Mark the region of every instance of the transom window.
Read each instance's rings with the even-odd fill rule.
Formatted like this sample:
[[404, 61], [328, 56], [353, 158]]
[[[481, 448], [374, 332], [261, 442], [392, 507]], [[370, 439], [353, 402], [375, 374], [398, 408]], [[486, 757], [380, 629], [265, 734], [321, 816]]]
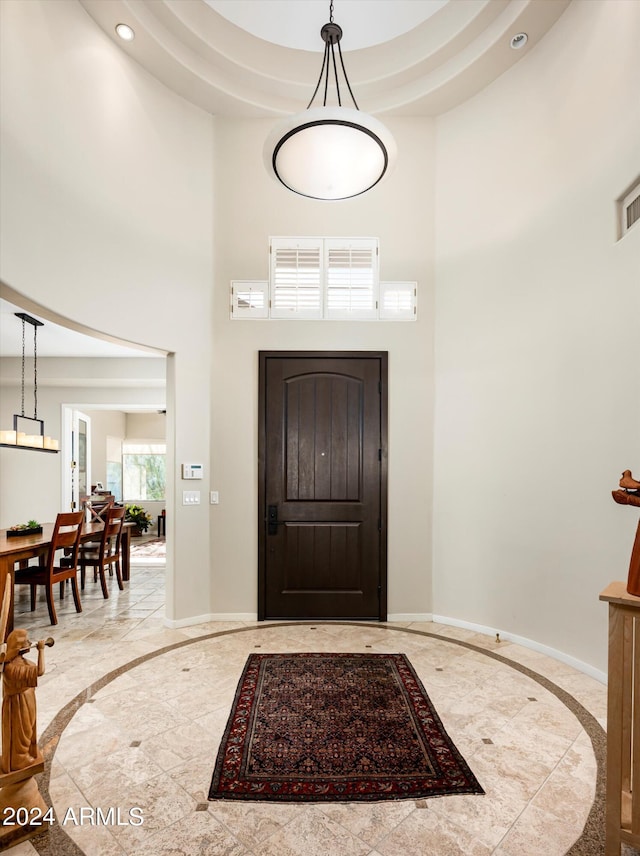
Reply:
[[269, 281], [233, 281], [231, 292], [231, 319], [261, 318], [311, 320], [414, 320], [416, 316], [417, 286], [416, 282], [379, 282], [379, 263], [378, 240], [374, 238], [271, 237], [270, 243]]

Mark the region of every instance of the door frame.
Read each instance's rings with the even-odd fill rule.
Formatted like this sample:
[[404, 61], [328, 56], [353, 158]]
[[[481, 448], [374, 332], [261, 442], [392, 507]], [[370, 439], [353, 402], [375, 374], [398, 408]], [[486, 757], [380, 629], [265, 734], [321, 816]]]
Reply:
[[90, 494], [91, 490], [91, 418], [76, 406], [62, 404], [62, 423], [61, 464], [62, 468], [61, 489], [62, 495], [61, 506], [65, 511], [72, 510], [77, 511], [81, 509], [77, 469], [77, 456], [73, 436], [78, 434], [78, 424], [81, 419], [87, 426], [86, 438], [87, 442], [86, 451], [87, 459], [86, 463], [87, 485]]
[[388, 613], [388, 571], [387, 567], [388, 549], [388, 351], [291, 351], [259, 351], [258, 452], [258, 621], [265, 621], [266, 609], [266, 540], [265, 529], [267, 517], [266, 488], [266, 453], [267, 447], [266, 424], [266, 381], [267, 363], [269, 359], [374, 359], [380, 361], [380, 509], [379, 554], [380, 559], [379, 582], [380, 592], [378, 621], [386, 621]]

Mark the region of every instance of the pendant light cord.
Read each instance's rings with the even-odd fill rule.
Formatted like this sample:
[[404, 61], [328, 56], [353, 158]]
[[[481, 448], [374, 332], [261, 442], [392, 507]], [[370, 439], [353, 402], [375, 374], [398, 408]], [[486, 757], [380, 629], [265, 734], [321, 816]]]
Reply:
[[41, 323], [27, 315], [15, 313], [21, 317], [22, 325], [22, 353], [21, 376], [21, 417], [26, 418], [30, 418], [25, 416], [25, 368], [26, 362], [25, 353], [26, 329], [25, 324], [27, 320], [33, 324], [34, 334], [34, 420], [38, 420], [37, 413], [37, 408], [38, 404], [37, 397], [37, 328]]
[[[332, 59], [334, 78], [335, 82], [338, 105], [342, 106], [339, 86], [336, 62], [335, 56], [335, 52], [333, 42], [330, 46], [331, 54], [331, 61]], [[323, 106], [326, 106], [326, 102], [328, 85], [328, 79], [329, 75], [327, 66], [327, 78], [325, 86], [325, 98]], [[340, 51], [340, 46], [338, 41], [338, 47]]]
[[329, 44], [328, 40], [325, 44], [323, 59], [321, 70], [316, 87], [306, 109], [309, 109], [313, 103], [321, 83], [326, 67], [327, 69], [327, 76], [325, 84], [325, 89], [323, 106], [327, 106], [326, 105], [328, 78], [328, 61]]
[[[342, 54], [341, 51], [340, 44], [338, 41], [338, 51], [345, 81], [350, 94], [354, 105], [356, 110], [359, 110], [359, 108], [352, 91], [347, 75]], [[337, 84], [337, 74], [336, 76], [336, 86]]]
[[37, 420], [37, 363], [37, 326], [34, 325], [34, 420]]
[[338, 25], [334, 23], [333, 12], [333, 2], [330, 2], [330, 21], [321, 30], [322, 37], [325, 42], [323, 61], [317, 84], [311, 99], [307, 106], [307, 110], [312, 106], [321, 84], [323, 77], [325, 81], [324, 90], [323, 107], [327, 106], [330, 66], [333, 65], [333, 70], [338, 106], [342, 106], [334, 45], [337, 44], [343, 77], [356, 110], [359, 108], [352, 91], [346, 71], [341, 49], [340, 42], [342, 31]]
[[25, 390], [25, 319], [22, 317], [22, 362], [21, 385], [21, 417], [25, 416], [24, 402]]

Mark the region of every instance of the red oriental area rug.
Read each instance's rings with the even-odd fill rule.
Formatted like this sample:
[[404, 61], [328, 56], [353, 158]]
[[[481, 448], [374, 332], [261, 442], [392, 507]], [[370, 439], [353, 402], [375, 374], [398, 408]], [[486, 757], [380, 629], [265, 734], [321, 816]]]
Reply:
[[280, 801], [363, 801], [409, 799], [452, 794], [480, 794], [485, 793], [448, 735], [412, 666], [404, 654], [316, 653], [280, 654], [250, 654], [240, 681], [218, 755], [208, 798]]

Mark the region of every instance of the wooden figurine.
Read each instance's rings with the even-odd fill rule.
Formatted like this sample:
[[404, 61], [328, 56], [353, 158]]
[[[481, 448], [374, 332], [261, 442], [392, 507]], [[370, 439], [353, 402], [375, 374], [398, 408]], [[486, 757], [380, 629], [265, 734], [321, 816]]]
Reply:
[[624, 470], [619, 483], [619, 487], [634, 490], [640, 490], [640, 482], [634, 479], [630, 470]]
[[0, 773], [5, 774], [24, 769], [36, 764], [40, 764], [43, 759], [37, 744], [36, 729], [36, 707], [35, 688], [37, 684], [37, 678], [44, 674], [44, 640], [37, 641], [38, 659], [37, 665], [23, 657], [32, 648], [25, 629], [17, 629], [11, 632], [7, 640], [4, 667], [2, 677], [3, 690], [2, 713], [2, 755], [0, 765]]
[[[634, 479], [630, 470], [624, 470], [619, 483], [620, 489], [611, 492], [615, 503], [640, 507], [640, 482]], [[640, 523], [639, 521], [632, 551], [628, 575], [627, 592], [633, 596], [640, 597]]]
[[[40, 793], [34, 776], [44, 770], [44, 760], [37, 743], [36, 728], [37, 719], [35, 690], [38, 677], [45, 673], [44, 648], [55, 644], [52, 638], [31, 644], [26, 629], [17, 629], [12, 631], [0, 647], [0, 667], [2, 671], [2, 748], [0, 767], [0, 850], [19, 842], [47, 828], [38, 822], [49, 810]], [[6, 624], [5, 605], [10, 594], [7, 585], [3, 601], [0, 639], [4, 639]], [[33, 646], [39, 651], [37, 664], [23, 657]]]

